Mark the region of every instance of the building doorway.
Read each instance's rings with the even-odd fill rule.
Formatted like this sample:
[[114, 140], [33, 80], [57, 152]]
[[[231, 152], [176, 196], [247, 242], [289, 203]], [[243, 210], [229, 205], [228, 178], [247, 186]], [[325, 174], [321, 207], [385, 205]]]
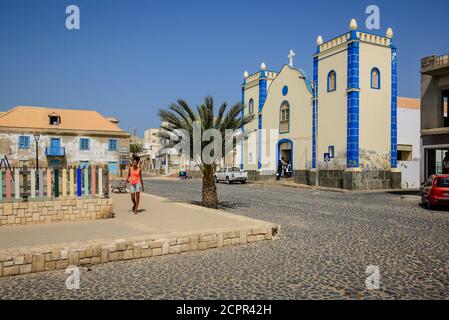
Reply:
[[118, 176], [118, 167], [117, 162], [108, 162], [108, 169], [110, 174]]
[[60, 159], [50, 159], [48, 162], [49, 167], [53, 168], [57, 168], [61, 167], [62, 163]]
[[283, 139], [278, 142], [278, 155], [277, 159], [279, 163], [279, 160], [284, 159], [285, 162], [290, 162], [291, 164], [291, 168], [293, 168], [293, 143], [291, 140], [287, 139]]
[[425, 179], [427, 180], [431, 175], [436, 174], [441, 174], [445, 173], [443, 165], [444, 160], [447, 152], [449, 152], [449, 146], [446, 148], [426, 148], [425, 155]]

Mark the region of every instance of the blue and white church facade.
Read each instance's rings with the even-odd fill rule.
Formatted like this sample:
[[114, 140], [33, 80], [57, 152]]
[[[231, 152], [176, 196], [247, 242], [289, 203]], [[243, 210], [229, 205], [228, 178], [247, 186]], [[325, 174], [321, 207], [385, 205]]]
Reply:
[[401, 174], [397, 167], [397, 65], [396, 48], [393, 43], [393, 32], [390, 27], [383, 37], [358, 30], [356, 21], [352, 19], [347, 33], [326, 42], [318, 35], [316, 51], [313, 57], [313, 78], [308, 78], [302, 70], [293, 67], [293, 50], [289, 54], [290, 63], [277, 72], [267, 70], [263, 62], [259, 71], [251, 75], [245, 72], [242, 87], [242, 101], [245, 115], [254, 114], [255, 120], [244, 127], [245, 139], [238, 146], [237, 153], [241, 167], [247, 171], [252, 179], [259, 180], [271, 179], [275, 177], [278, 160], [282, 158], [292, 164], [295, 182], [306, 184], [357, 190], [401, 188]]

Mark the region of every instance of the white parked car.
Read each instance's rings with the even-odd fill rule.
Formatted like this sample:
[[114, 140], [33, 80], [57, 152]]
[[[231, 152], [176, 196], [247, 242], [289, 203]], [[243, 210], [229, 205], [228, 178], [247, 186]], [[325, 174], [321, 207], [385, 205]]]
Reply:
[[227, 184], [229, 184], [236, 181], [240, 182], [245, 185], [248, 176], [246, 171], [244, 171], [237, 167], [225, 167], [221, 169], [215, 174], [215, 182], [217, 183], [221, 181], [226, 181]]

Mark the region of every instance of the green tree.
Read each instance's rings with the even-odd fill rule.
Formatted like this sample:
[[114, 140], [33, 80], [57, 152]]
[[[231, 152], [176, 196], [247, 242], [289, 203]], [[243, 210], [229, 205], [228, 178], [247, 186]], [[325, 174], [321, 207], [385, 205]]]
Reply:
[[132, 156], [133, 157], [143, 152], [144, 150], [144, 145], [141, 143], [131, 143], [130, 146], [130, 152]]
[[[249, 115], [242, 117], [243, 104], [239, 103], [234, 105], [227, 111], [228, 106], [226, 102], [221, 105], [217, 114], [215, 114], [213, 97], [207, 96], [202, 104], [198, 106], [196, 112], [183, 100], [179, 99], [177, 103], [173, 103], [168, 106], [168, 110], [160, 109], [158, 114], [162, 121], [169, 124], [161, 127], [163, 130], [160, 136], [166, 139], [177, 135], [175, 130], [182, 130], [188, 134], [190, 143], [190, 159], [193, 159], [199, 167], [202, 173], [202, 202], [203, 206], [214, 208], [218, 208], [218, 200], [217, 191], [215, 183], [215, 176], [218, 160], [211, 163], [205, 162], [202, 156], [204, 148], [211, 143], [207, 141], [199, 141], [201, 156], [194, 155], [194, 122], [200, 123], [201, 133], [209, 129], [216, 129], [221, 136], [222, 146], [222, 155], [225, 155], [225, 138], [229, 137], [229, 130], [233, 131], [240, 129], [254, 119], [254, 115]], [[170, 145], [172, 146], [177, 143], [170, 141]], [[235, 140], [233, 139], [233, 146], [235, 146]]]

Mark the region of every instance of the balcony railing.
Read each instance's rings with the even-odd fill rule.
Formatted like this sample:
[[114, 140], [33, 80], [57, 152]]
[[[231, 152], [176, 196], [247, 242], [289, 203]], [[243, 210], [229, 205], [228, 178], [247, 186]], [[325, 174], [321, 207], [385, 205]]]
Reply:
[[449, 54], [445, 55], [439, 56], [432, 56], [426, 57], [421, 60], [421, 68], [422, 72], [424, 72], [441, 68], [449, 66]]
[[63, 147], [46, 147], [45, 152], [46, 156], [64, 156], [65, 154], [65, 148]]

